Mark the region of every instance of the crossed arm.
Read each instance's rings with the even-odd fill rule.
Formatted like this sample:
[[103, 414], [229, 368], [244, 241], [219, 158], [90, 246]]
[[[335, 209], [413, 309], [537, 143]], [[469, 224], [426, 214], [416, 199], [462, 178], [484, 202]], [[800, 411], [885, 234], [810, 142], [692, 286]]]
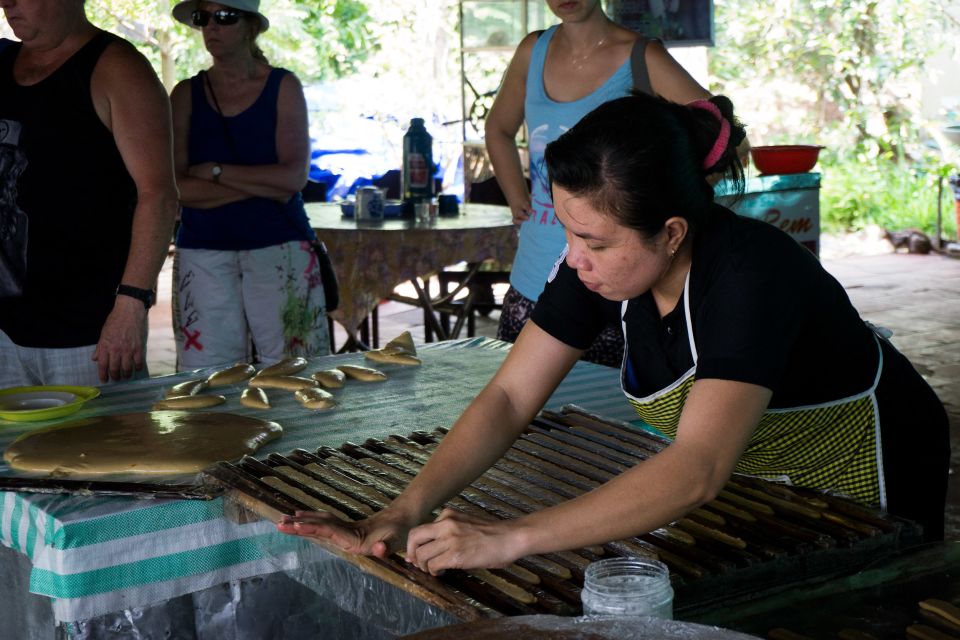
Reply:
[[223, 170], [217, 183], [213, 181], [213, 161], [190, 166], [188, 153], [191, 112], [191, 88], [189, 80], [178, 83], [172, 94], [176, 174], [182, 203], [193, 208], [211, 208], [253, 197], [261, 197], [285, 203], [307, 183], [310, 156], [307, 109], [301, 85], [293, 74], [287, 74], [281, 81], [277, 107], [277, 127], [275, 140], [278, 157], [278, 163], [267, 165], [244, 165], [220, 163]]
[[677, 439], [665, 450], [585, 495], [512, 520], [483, 520], [446, 509], [431, 523], [432, 513], [499, 459], [532, 419], [581, 354], [556, 340], [529, 321], [498, 373], [470, 405], [408, 488], [387, 508], [366, 520], [347, 524], [321, 513], [299, 513], [277, 525], [282, 532], [326, 539], [348, 551], [379, 556], [405, 549], [406, 559], [434, 575], [448, 568], [500, 568], [523, 556], [582, 547], [636, 535], [667, 524], [714, 497], [727, 480], [770, 399], [770, 391], [750, 384], [719, 380], [696, 381], [683, 412]]

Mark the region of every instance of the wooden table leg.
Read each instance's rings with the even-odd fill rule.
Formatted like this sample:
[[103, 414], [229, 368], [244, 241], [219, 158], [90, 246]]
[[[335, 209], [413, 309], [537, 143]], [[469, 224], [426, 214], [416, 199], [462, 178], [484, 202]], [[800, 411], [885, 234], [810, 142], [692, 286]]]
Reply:
[[448, 340], [449, 336], [437, 318], [429, 292], [429, 279], [425, 280], [422, 287], [418, 278], [413, 278], [411, 282], [417, 294], [420, 301], [420, 305], [424, 311], [424, 320], [425, 342], [432, 342], [432, 334], [435, 333], [438, 340]]
[[341, 324], [347, 335], [346, 339], [341, 347], [337, 350], [334, 340], [334, 322], [332, 318], [328, 317], [328, 327], [331, 353], [336, 354], [370, 350], [370, 328], [369, 321], [372, 316], [374, 322], [373, 331], [373, 342], [374, 348], [378, 347], [379, 341], [378, 318], [376, 307], [361, 323], [359, 330], [360, 336], [357, 337], [356, 332], [352, 332], [346, 327]]

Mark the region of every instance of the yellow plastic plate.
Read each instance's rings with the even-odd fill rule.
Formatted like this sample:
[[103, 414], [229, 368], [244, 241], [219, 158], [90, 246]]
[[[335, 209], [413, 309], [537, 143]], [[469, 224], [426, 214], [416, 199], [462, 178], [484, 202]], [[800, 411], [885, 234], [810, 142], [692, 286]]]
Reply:
[[100, 395], [100, 390], [94, 387], [78, 386], [20, 386], [0, 390], [0, 419], [12, 421], [32, 421], [49, 420], [72, 414], [80, 409], [84, 403]]

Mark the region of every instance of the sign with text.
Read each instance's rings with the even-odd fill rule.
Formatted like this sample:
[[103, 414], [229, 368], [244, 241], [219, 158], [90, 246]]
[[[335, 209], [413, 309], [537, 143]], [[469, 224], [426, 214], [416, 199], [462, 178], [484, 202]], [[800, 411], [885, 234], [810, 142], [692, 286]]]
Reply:
[[717, 201], [741, 215], [765, 221], [779, 228], [812, 251], [815, 255], [819, 254], [820, 219], [819, 196], [820, 174], [815, 173], [776, 176], [764, 176], [747, 180], [745, 192], [737, 202], [732, 203], [722, 183], [717, 189]]

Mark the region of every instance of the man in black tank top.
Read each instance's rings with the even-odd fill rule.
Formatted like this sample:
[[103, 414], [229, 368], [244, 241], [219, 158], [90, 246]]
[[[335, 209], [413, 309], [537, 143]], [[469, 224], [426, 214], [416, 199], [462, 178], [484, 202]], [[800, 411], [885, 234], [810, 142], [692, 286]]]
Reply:
[[173, 169], [171, 124], [168, 97], [149, 64], [128, 42], [94, 27], [85, 16], [83, 0], [7, 0], [2, 9], [19, 42], [0, 49], [0, 387], [43, 384], [94, 384], [128, 377], [144, 369], [148, 309], [153, 303], [156, 278], [165, 258], [178, 205]]

